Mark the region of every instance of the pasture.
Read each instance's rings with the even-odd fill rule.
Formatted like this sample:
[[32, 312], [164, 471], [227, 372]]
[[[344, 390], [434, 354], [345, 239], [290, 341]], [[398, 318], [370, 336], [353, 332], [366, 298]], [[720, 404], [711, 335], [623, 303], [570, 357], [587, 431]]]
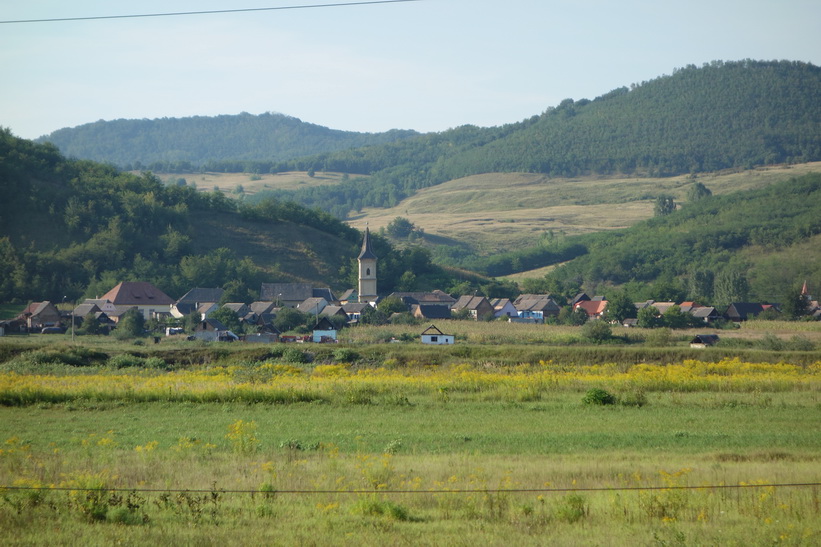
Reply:
[[[416, 343], [365, 343], [385, 335], [384, 329], [361, 329], [361, 339], [327, 349], [299, 344], [304, 359], [282, 346], [249, 349], [238, 344], [187, 346], [180, 340], [140, 346], [91, 336], [75, 343], [38, 336], [0, 342], [0, 536], [5, 544], [63, 543], [336, 544], [641, 544], [812, 545], [821, 541], [821, 362], [816, 351], [783, 353], [754, 350], [690, 350], [678, 339], [671, 346], [630, 348], [550, 345], [544, 340], [566, 340], [574, 333], [565, 330], [529, 343], [500, 345], [476, 324], [455, 321], [446, 325], [463, 339], [453, 348], [420, 348]], [[798, 331], [785, 324], [762, 323], [748, 327], [750, 337], [777, 329], [782, 337]], [[589, 397], [592, 389], [605, 390], [615, 398], [606, 405]]]
[[372, 230], [387, 226], [397, 216], [405, 217], [432, 237], [459, 241], [484, 254], [531, 246], [548, 231], [573, 235], [628, 227], [653, 215], [654, 199], [661, 194], [671, 194], [679, 204], [685, 201], [687, 190], [697, 180], [717, 195], [757, 188], [821, 169], [821, 162], [791, 166], [775, 166], [746, 171], [718, 172], [691, 177], [687, 175], [666, 178], [603, 176], [565, 178], [523, 173], [492, 173], [461, 178], [421, 190], [392, 208], [367, 208], [351, 218], [350, 224], [363, 231], [367, 223]]

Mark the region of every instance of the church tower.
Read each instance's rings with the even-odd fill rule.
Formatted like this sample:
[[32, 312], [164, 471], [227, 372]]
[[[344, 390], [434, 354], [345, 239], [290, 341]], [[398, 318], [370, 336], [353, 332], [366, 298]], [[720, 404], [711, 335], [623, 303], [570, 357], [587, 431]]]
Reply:
[[375, 302], [377, 298], [377, 273], [376, 271], [377, 257], [373, 251], [371, 245], [369, 230], [367, 226], [362, 244], [361, 251], [358, 257], [359, 271], [358, 296], [359, 302], [363, 303], [370, 302]]

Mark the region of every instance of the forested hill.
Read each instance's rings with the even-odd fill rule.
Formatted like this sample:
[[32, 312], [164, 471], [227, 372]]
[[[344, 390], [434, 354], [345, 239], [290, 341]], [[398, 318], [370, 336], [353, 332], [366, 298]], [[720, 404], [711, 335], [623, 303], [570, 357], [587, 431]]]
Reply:
[[557, 176], [575, 176], [591, 174], [643, 174], [661, 176], [781, 163], [821, 160], [821, 68], [806, 63], [745, 61], [737, 62], [715, 62], [701, 67], [689, 66], [654, 80], [612, 91], [593, 100], [568, 100], [526, 121], [501, 127], [484, 129], [468, 126], [363, 150], [348, 150], [293, 162], [293, 168], [373, 174], [367, 184], [357, 182], [330, 188], [302, 189], [289, 195], [302, 203], [325, 207], [338, 215], [366, 206], [392, 206], [418, 189], [473, 174], [500, 172], [534, 172]]
[[[0, 302], [71, 301], [103, 294], [122, 281], [149, 281], [176, 299], [193, 287], [223, 287], [230, 302], [249, 302], [257, 298], [261, 282], [310, 282], [338, 290], [353, 287], [356, 279], [356, 261], [362, 234], [322, 211], [308, 209], [293, 203], [270, 200], [254, 205], [239, 204], [217, 191], [205, 193], [186, 186], [165, 185], [152, 174], [136, 175], [88, 160], [66, 160], [54, 146], [16, 138], [8, 130], [0, 129], [0, 276]], [[373, 243], [380, 260], [380, 289], [389, 292], [408, 270], [418, 280], [439, 276], [434, 285], [448, 286], [447, 275], [431, 263], [428, 255], [420, 251], [394, 251], [385, 239], [373, 233]]]
[[257, 115], [244, 114], [204, 117], [101, 121], [70, 128], [60, 129], [36, 141], [54, 143], [66, 156], [110, 163], [126, 169], [184, 172], [202, 168], [208, 170], [209, 165], [219, 163], [218, 170], [224, 170], [227, 163], [232, 170], [246, 170], [247, 161], [279, 162], [295, 158], [340, 150], [388, 143], [418, 135], [415, 131], [397, 130], [375, 134], [335, 130], [302, 121], [293, 117], [272, 113]]
[[587, 253], [554, 270], [547, 276], [556, 286], [584, 284], [590, 291], [616, 285], [628, 288], [636, 300], [693, 300], [721, 305], [750, 299], [780, 303], [787, 289], [795, 289], [805, 281], [817, 291], [821, 283], [821, 174], [815, 172], [762, 188], [719, 196], [706, 196], [694, 202], [687, 203], [677, 211], [648, 220], [623, 231], [594, 234], [568, 239], [568, 243], [585, 245]]

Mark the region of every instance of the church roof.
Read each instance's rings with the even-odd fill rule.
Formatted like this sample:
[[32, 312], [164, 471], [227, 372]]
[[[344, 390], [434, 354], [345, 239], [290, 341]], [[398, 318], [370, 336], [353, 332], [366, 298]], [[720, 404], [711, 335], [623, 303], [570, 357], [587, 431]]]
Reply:
[[377, 259], [377, 257], [373, 251], [371, 243], [369, 229], [366, 227], [361, 250], [358, 259]]

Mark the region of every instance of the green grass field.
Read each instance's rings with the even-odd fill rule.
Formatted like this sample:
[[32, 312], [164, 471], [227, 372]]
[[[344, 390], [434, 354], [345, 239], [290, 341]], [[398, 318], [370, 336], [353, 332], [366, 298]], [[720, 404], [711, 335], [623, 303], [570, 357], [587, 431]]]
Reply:
[[[412, 344], [346, 344], [359, 358], [356, 364], [332, 364], [335, 346], [326, 353], [313, 346], [314, 363], [294, 364], [266, 349], [235, 345], [191, 346], [171, 341], [140, 346], [92, 336], [73, 346], [42, 335], [0, 342], [0, 480], [0, 539], [5, 544], [143, 544], [151, 542], [215, 545], [261, 543], [271, 544], [572, 545], [813, 545], [821, 541], [821, 361], [811, 352], [782, 353], [739, 350], [745, 361], [672, 347], [614, 352], [614, 347], [554, 347], [544, 341], [522, 346], [497, 346], [478, 323], [448, 323], [464, 340], [439, 357]], [[172, 360], [176, 346], [190, 355], [190, 362], [176, 361], [173, 370], [115, 367], [117, 352]], [[753, 339], [761, 333], [795, 334], [799, 324], [759, 322], [736, 331]], [[609, 390], [620, 399], [616, 405], [594, 405], [582, 402], [591, 387]], [[282, 393], [313, 394], [302, 402], [252, 396], [276, 388]], [[58, 354], [84, 359], [87, 366], [70, 366], [51, 360]], [[557, 361], [536, 359], [562, 352], [569, 355]], [[584, 365], [584, 356], [610, 364]], [[498, 347], [505, 356], [488, 359]], [[381, 337], [362, 330], [362, 339]]]

